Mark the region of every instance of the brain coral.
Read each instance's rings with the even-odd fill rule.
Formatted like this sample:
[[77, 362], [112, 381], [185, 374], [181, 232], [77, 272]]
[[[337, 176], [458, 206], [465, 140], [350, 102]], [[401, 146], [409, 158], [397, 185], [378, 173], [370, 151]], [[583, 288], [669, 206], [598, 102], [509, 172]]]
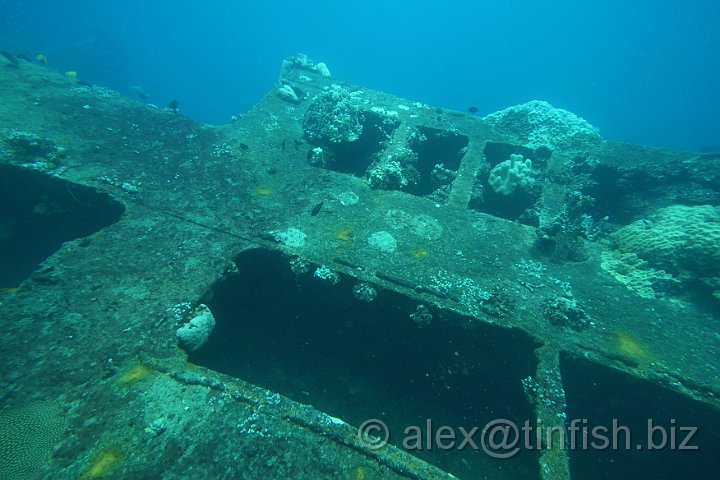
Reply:
[[640, 296], [646, 298], [655, 298], [658, 287], [661, 291], [666, 291], [676, 283], [680, 282], [665, 271], [656, 269], [649, 266], [647, 261], [641, 259], [634, 253], [622, 253], [615, 251], [602, 252], [601, 259], [601, 267], [629, 289], [633, 291]]
[[634, 253], [655, 267], [663, 269], [677, 277], [688, 280], [699, 280], [709, 285], [714, 285], [713, 277], [718, 277], [720, 270], [720, 208], [708, 205], [696, 206], [675, 205], [656, 211], [648, 220], [640, 220], [618, 230], [614, 235], [620, 250], [626, 253]]
[[598, 129], [582, 118], [566, 110], [556, 108], [544, 101], [533, 101], [512, 107], [488, 115], [482, 119], [489, 123], [513, 141], [534, 148], [545, 146], [554, 149], [585, 149], [603, 144], [604, 140], [600, 135]]
[[44, 400], [13, 407], [6, 408], [0, 411], [0, 478], [18, 480], [37, 478], [40, 473], [49, 461], [52, 449], [61, 438], [63, 433], [67, 427], [68, 423], [60, 404], [50, 400]]

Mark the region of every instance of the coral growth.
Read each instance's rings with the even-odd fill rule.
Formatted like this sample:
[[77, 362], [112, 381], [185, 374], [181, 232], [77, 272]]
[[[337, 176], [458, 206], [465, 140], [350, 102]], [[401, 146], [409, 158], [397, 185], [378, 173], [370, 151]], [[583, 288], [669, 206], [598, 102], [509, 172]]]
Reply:
[[283, 60], [281, 68], [281, 77], [285, 77], [289, 75], [292, 70], [302, 70], [328, 78], [331, 76], [329, 69], [325, 63], [321, 62], [316, 63], [305, 54], [300, 53]]
[[323, 92], [314, 97], [305, 114], [303, 125], [306, 138], [312, 142], [329, 143], [352, 142], [358, 140], [362, 134], [364, 117], [358, 104], [357, 96], [341, 86], [334, 84], [325, 88]]
[[648, 262], [641, 259], [634, 253], [621, 253], [616, 251], [602, 252], [601, 263], [601, 267], [610, 274], [618, 281], [641, 297], [651, 299], [656, 297], [656, 290], [665, 292], [674, 284], [680, 283], [679, 281], [663, 270], [656, 269], [651, 267]]
[[81, 478], [83, 480], [93, 480], [98, 479], [106, 475], [116, 468], [121, 459], [121, 453], [119, 449], [115, 447], [108, 447], [99, 451], [90, 462]]
[[621, 252], [634, 253], [640, 258], [648, 262], [654, 268], [663, 270], [684, 283], [696, 282], [707, 287], [714, 294], [720, 282], [720, 220], [720, 208], [708, 205], [696, 206], [674, 205], [657, 211], [646, 220], [640, 220], [618, 230], [614, 235]]
[[149, 377], [155, 371], [143, 363], [137, 362], [120, 372], [116, 380], [116, 383], [121, 386], [127, 386], [143, 380]]
[[545, 101], [532, 101], [527, 103], [511, 107], [488, 115], [483, 120], [489, 123], [506, 136], [512, 139], [513, 143], [519, 143], [531, 148], [548, 147], [553, 150], [582, 150], [603, 144], [604, 140], [599, 134], [598, 129], [583, 119], [566, 110], [555, 108]]
[[521, 154], [511, 154], [510, 158], [496, 165], [490, 172], [488, 179], [488, 183], [497, 194], [508, 195], [514, 193], [517, 188], [521, 188], [532, 185], [535, 181], [533, 174], [532, 163], [531, 159], [525, 159]]
[[594, 322], [577, 300], [570, 296], [553, 296], [545, 301], [542, 308], [542, 314], [551, 324], [570, 327], [574, 330], [584, 330], [594, 325]]
[[22, 164], [35, 169], [46, 170], [54, 169], [60, 166], [62, 160], [66, 157], [67, 153], [64, 148], [58, 146], [50, 139], [44, 138], [32, 133], [10, 130], [3, 135], [4, 143], [9, 147], [10, 159], [12, 162]]
[[335, 235], [336, 239], [344, 242], [348, 242], [353, 241], [354, 237], [352, 230], [352, 228], [348, 227], [342, 227], [336, 231]]
[[7, 407], [0, 412], [0, 478], [16, 480], [21, 480], [38, 478], [38, 474], [49, 461], [52, 449], [60, 440], [68, 425], [67, 419], [58, 402], [48, 400], [34, 402], [13, 407]]
[[214, 328], [216, 323], [213, 314], [206, 305], [200, 304], [195, 311], [193, 317], [176, 331], [176, 336], [187, 350], [194, 351], [202, 347], [208, 339]]
[[383, 253], [392, 253], [396, 251], [397, 247], [397, 241], [389, 232], [385, 231], [378, 231], [371, 234], [368, 238], [368, 244], [374, 249]]
[[644, 346], [642, 342], [633, 335], [624, 331], [616, 331], [613, 336], [613, 349], [625, 359], [637, 366], [643, 367], [652, 361], [653, 358], [648, 349]]

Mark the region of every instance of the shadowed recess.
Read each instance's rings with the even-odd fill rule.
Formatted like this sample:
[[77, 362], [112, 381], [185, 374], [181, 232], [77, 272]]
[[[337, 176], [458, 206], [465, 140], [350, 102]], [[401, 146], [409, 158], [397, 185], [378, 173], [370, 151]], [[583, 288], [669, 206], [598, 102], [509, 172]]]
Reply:
[[[566, 392], [568, 426], [575, 418], [576, 439], [574, 448], [570, 449], [570, 464], [572, 477], [587, 480], [627, 480], [695, 478], [700, 479], [718, 478], [720, 474], [720, 457], [712, 453], [720, 450], [720, 412], [705, 404], [693, 400], [651, 382], [566, 354], [561, 357], [561, 369]], [[588, 433], [587, 439], [583, 440], [584, 431]]]
[[[382, 419], [391, 430], [390, 442], [402, 447], [405, 427], [417, 425], [425, 429], [430, 418], [435, 429], [445, 425], [470, 431], [473, 426], [483, 426], [493, 419], [506, 418], [522, 424], [525, 419], [532, 418], [532, 409], [524, 396], [520, 380], [536, 372], [535, 341], [521, 331], [485, 325], [472, 319], [427, 307], [432, 319], [410, 316], [417, 312], [418, 302], [397, 293], [379, 289], [376, 298], [369, 303], [353, 296], [356, 279], [342, 275], [336, 284], [313, 277], [314, 267], [300, 274], [293, 273], [287, 258], [278, 253], [264, 250], [250, 250], [235, 259], [239, 271], [217, 283], [204, 299], [218, 322], [206, 345], [189, 356], [192, 362], [273, 390], [358, 426], [368, 419]], [[462, 478], [538, 478], [537, 454], [523, 450], [511, 460], [494, 460], [480, 450], [471, 448], [443, 450], [436, 447], [408, 451]], [[479, 432], [474, 439], [480, 445]]]
[[0, 190], [2, 197], [0, 204], [0, 288], [15, 288], [23, 281], [47, 258], [57, 251], [65, 242], [90, 235], [118, 221], [124, 211], [124, 206], [107, 195], [91, 188], [72, 183], [38, 172], [8, 165], [0, 165]]

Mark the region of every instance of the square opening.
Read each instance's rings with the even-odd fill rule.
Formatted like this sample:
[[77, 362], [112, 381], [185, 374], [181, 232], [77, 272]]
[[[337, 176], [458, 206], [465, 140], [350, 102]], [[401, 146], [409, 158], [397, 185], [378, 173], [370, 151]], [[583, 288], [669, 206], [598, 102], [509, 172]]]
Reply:
[[[485, 162], [478, 170], [469, 207], [473, 209], [484, 213], [533, 226], [538, 226], [536, 215], [533, 210], [542, 193], [542, 179], [550, 154], [549, 150], [541, 148], [534, 150], [522, 146], [493, 142], [487, 142], [483, 150]], [[512, 156], [516, 155], [532, 162], [532, 172], [527, 174], [532, 180], [526, 184], [521, 184], [509, 191], [495, 188], [491, 185], [489, 180], [492, 173], [497, 166], [504, 162], [511, 161]]]
[[307, 154], [307, 159], [309, 163], [315, 166], [353, 175], [360, 177], [364, 177], [369, 166], [373, 160], [383, 149], [398, 126], [400, 122], [368, 110], [363, 110], [356, 116], [361, 132], [357, 137], [351, 140], [346, 139], [330, 141], [324, 138], [309, 138], [312, 147]]
[[[390, 443], [402, 448], [406, 427], [425, 426], [430, 418], [435, 428], [442, 426], [472, 428], [502, 417], [519, 423], [534, 416], [532, 407], [524, 395], [521, 380], [535, 372], [537, 362], [534, 351], [538, 344], [523, 331], [496, 327], [427, 305], [392, 291], [381, 289], [345, 275], [315, 275], [316, 268], [297, 259], [291, 262], [279, 252], [260, 249], [243, 252], [235, 261], [239, 270], [218, 282], [203, 300], [215, 316], [216, 326], [206, 345], [189, 355], [191, 362], [262, 386], [357, 426], [370, 419], [381, 419], [390, 429]], [[522, 451], [510, 460], [493, 459], [481, 450], [470, 449], [411, 449], [407, 451], [461, 478], [525, 479], [540, 478], [536, 451]]]
[[[561, 356], [561, 368], [567, 403], [568, 439], [573, 420], [577, 428], [574, 448], [569, 448], [571, 478], [587, 480], [650, 480], [688, 478], [706, 479], [718, 478], [720, 472], [720, 411], [644, 379], [632, 376], [568, 354]], [[607, 445], [597, 436], [605, 436], [608, 441]]]
[[438, 200], [444, 200], [448, 194], [466, 151], [469, 141], [467, 136], [453, 131], [420, 126], [409, 137], [409, 147], [417, 156], [416, 167], [419, 178], [416, 186], [410, 192], [422, 196], [432, 195]]

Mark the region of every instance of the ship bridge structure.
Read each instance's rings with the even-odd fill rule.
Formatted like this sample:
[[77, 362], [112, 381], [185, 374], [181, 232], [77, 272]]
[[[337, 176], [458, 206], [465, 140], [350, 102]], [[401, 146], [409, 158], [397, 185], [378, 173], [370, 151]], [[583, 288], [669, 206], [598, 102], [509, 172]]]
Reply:
[[203, 125], [169, 109], [141, 103], [28, 62], [0, 66], [0, 356], [0, 475], [4, 478], [126, 478], [569, 479], [715, 477], [719, 468], [720, 400], [720, 156], [611, 142], [578, 116], [537, 100], [483, 117], [424, 104], [335, 79], [325, 66], [300, 55], [284, 60], [279, 80], [253, 108], [224, 126]]

